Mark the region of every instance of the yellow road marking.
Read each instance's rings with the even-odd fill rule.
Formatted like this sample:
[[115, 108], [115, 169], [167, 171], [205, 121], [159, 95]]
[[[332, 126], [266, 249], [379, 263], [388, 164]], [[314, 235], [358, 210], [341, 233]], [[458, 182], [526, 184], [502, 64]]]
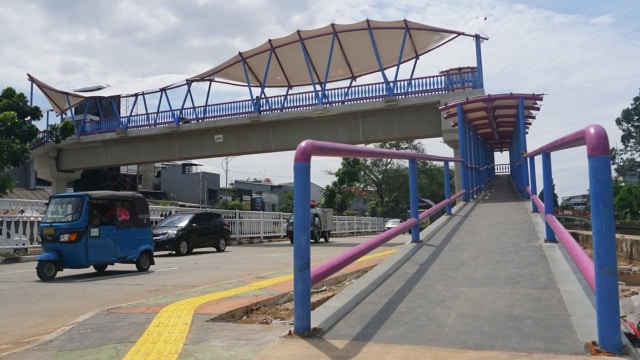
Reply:
[[[292, 279], [294, 274], [288, 274], [268, 279], [259, 281], [239, 287], [186, 299], [165, 306], [155, 317], [143, 334], [123, 358], [123, 360], [144, 359], [161, 359], [165, 360], [178, 359], [189, 332], [195, 309], [204, 303], [261, 289]], [[360, 262], [388, 255], [398, 250], [393, 249], [364, 256], [355, 261]]]

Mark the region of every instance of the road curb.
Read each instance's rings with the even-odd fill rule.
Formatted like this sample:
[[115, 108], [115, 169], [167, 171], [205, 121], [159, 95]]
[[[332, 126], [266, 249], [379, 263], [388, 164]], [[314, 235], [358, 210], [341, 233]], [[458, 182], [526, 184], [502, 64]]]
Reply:
[[19, 256], [1, 257], [0, 260], [0, 264], [9, 264], [27, 262], [37, 261], [38, 256], [34, 255], [31, 255], [27, 256]]

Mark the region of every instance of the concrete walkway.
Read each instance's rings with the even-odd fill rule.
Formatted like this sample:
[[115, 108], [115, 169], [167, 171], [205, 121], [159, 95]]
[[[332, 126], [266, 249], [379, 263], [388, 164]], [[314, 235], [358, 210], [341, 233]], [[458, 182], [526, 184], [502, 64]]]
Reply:
[[559, 245], [543, 243], [544, 234], [539, 214], [531, 214], [529, 203], [516, 195], [507, 176], [498, 176], [486, 194], [459, 209], [457, 213], [422, 234], [423, 243], [408, 246], [394, 255], [346, 290], [312, 313], [312, 324], [319, 329], [319, 336], [312, 338], [287, 337], [260, 354], [257, 359], [284, 358], [304, 354], [305, 359], [432, 359], [472, 358], [501, 359], [525, 358], [530, 359], [590, 358], [586, 344], [597, 338], [591, 291], [569, 263]]

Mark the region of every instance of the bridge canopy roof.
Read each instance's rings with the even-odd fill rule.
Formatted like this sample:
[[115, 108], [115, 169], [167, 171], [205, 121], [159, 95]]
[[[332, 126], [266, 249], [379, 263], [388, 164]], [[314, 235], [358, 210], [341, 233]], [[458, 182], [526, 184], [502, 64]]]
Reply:
[[60, 114], [80, 104], [88, 98], [103, 97], [105, 98], [127, 96], [133, 96], [137, 94], [152, 93], [171, 88], [181, 86], [186, 84], [186, 78], [190, 75], [180, 74], [168, 74], [144, 77], [135, 79], [119, 84], [112, 86], [95, 86], [71, 91], [67, 91], [55, 88], [27, 73], [29, 80], [39, 88], [45, 96], [56, 113]]
[[510, 94], [485, 95], [463, 99], [439, 107], [445, 121], [451, 122], [452, 126], [457, 127], [458, 121], [458, 105], [460, 105], [463, 113], [469, 124], [476, 129], [478, 135], [495, 151], [509, 150], [519, 116], [518, 111], [519, 98], [523, 100], [523, 113], [526, 133], [536, 116], [535, 112], [539, 111], [543, 98], [543, 94]]
[[461, 36], [475, 37], [476, 35], [454, 30], [431, 26], [405, 20], [383, 21], [366, 20], [351, 24], [332, 24], [312, 30], [300, 30], [281, 38], [268, 40], [256, 48], [241, 52], [219, 65], [193, 77], [189, 80], [198, 81], [226, 80], [230, 82], [258, 87], [294, 87], [352, 79], [396, 66], [425, 54]]
[[[195, 76], [190, 75], [168, 74], [138, 78], [122, 84], [69, 91], [55, 88], [28, 74], [28, 78], [43, 92], [57, 114], [63, 113], [90, 98], [103, 97], [134, 96], [162, 91], [197, 81], [214, 81], [258, 87], [282, 87], [289, 88], [356, 78], [396, 66], [419, 57], [461, 36], [488, 38], [484, 36], [412, 22], [406, 20], [382, 21], [366, 20], [351, 24], [331, 24], [314, 30], [299, 30], [285, 37], [268, 40], [256, 48], [239, 53], [221, 64]], [[467, 26], [481, 24], [485, 19], [479, 18]]]

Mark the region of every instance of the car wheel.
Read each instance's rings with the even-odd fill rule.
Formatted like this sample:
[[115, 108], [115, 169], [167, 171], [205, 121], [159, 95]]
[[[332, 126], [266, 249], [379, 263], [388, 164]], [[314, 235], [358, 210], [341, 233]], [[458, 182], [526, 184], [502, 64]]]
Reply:
[[105, 271], [107, 269], [108, 265], [109, 264], [96, 264], [98, 265], [93, 265], [94, 270], [99, 273], [101, 273]]
[[215, 246], [215, 248], [217, 251], [218, 252], [223, 252], [226, 250], [227, 242], [225, 238], [226, 237], [221, 237], [219, 241], [218, 242], [217, 246]]
[[139, 272], [144, 272], [148, 271], [151, 265], [152, 261], [152, 256], [149, 252], [145, 252], [140, 254], [136, 261], [136, 267]]
[[57, 275], [58, 269], [56, 262], [52, 261], [39, 261], [36, 268], [38, 277], [43, 281], [49, 281], [54, 279]]
[[182, 256], [183, 256], [189, 253], [190, 246], [189, 245], [188, 241], [183, 239], [184, 240], [180, 240], [177, 245], [175, 251], [177, 255]]

